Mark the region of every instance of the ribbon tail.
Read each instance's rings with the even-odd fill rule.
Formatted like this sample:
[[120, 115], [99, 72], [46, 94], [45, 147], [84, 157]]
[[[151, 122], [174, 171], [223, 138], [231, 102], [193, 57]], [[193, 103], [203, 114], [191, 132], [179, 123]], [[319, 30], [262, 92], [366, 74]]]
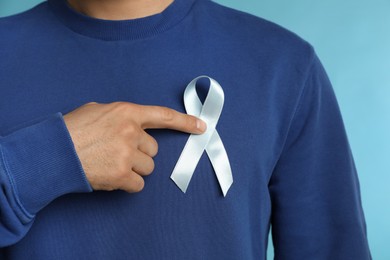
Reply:
[[209, 158], [211, 162], [218, 180], [224, 197], [225, 197], [229, 189], [233, 183], [233, 177], [231, 168], [230, 164], [225, 148], [217, 131], [215, 130], [207, 146], [206, 147], [206, 151]]
[[198, 163], [208, 142], [210, 138], [210, 134], [205, 134], [201, 135], [190, 135], [180, 156], [170, 177], [183, 192], [185, 193], [188, 187], [190, 181]]
[[187, 193], [186, 192], [187, 189], [192, 176], [190, 177], [186, 177], [186, 175], [181, 174], [177, 174], [173, 175], [173, 173], [170, 178], [171, 178], [178, 187], [183, 193]]

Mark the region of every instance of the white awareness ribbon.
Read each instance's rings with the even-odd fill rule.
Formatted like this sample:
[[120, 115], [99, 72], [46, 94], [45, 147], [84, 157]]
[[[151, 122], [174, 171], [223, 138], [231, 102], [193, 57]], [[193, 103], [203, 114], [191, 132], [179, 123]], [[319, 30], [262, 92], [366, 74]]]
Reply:
[[[229, 160], [225, 148], [217, 131], [216, 126], [223, 108], [224, 100], [224, 93], [219, 83], [213, 79], [207, 76], [199, 76], [190, 82], [186, 88], [184, 94], [184, 103], [187, 113], [196, 116], [206, 122], [207, 126], [207, 130], [202, 134], [197, 135], [191, 134], [170, 177], [183, 192], [185, 193], [197, 165], [204, 151], [205, 150], [211, 162], [218, 180], [224, 196], [225, 196], [233, 182], [233, 178]], [[210, 87], [203, 106], [196, 91], [196, 82], [202, 78], [208, 78], [210, 82]]]

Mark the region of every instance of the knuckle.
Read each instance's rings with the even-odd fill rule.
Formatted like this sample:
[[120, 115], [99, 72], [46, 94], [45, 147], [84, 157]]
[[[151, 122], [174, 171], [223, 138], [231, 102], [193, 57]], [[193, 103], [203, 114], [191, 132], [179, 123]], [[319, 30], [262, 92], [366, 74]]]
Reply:
[[158, 152], [158, 147], [159, 149], [157, 141], [153, 138], [151, 140], [152, 143], [151, 148], [151, 157], [152, 157], [156, 156]]
[[153, 172], [155, 168], [155, 164], [154, 160], [151, 160], [151, 166], [150, 173], [152, 173]]
[[114, 110], [115, 110], [121, 115], [127, 118], [128, 117], [132, 117], [130, 116], [134, 113], [131, 112], [133, 108], [133, 104], [132, 104], [128, 102], [120, 101], [115, 101], [117, 102], [112, 102], [111, 105], [112, 105]]
[[155, 167], [155, 165], [154, 160], [150, 158], [149, 162], [147, 164], [146, 174], [151, 174], [153, 171]]
[[129, 173], [131, 168], [129, 164], [124, 160], [122, 160], [118, 163], [117, 167], [118, 175], [118, 179], [122, 180], [123, 179], [127, 177]]
[[117, 101], [110, 103], [114, 106], [122, 108], [123, 107], [127, 107], [127, 105], [128, 103], [121, 101]]
[[130, 163], [133, 157], [134, 153], [134, 151], [127, 146], [126, 145], [123, 149], [122, 153], [121, 154], [121, 159], [125, 165], [129, 166]]
[[120, 131], [122, 136], [127, 137], [125, 138], [137, 137], [141, 134], [141, 130], [137, 125], [130, 123], [121, 127]]
[[135, 192], [141, 192], [139, 191], [143, 190], [145, 184], [143, 178], [138, 178], [134, 180], [132, 186], [132, 190]]
[[162, 107], [160, 110], [160, 116], [163, 121], [168, 121], [168, 122], [173, 120], [174, 118], [174, 111], [171, 109], [166, 107]]

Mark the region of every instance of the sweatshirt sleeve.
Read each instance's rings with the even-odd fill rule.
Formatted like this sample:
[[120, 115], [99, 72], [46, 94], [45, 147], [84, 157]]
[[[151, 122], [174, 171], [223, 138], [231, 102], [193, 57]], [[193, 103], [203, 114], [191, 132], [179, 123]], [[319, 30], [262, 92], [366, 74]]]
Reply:
[[91, 192], [92, 188], [87, 180], [61, 112], [57, 112], [29, 125], [0, 138], [0, 248], [14, 244], [24, 237], [30, 228], [37, 213], [48, 204], [59, 196], [69, 193], [82, 192]]
[[283, 149], [270, 180], [269, 187], [272, 203], [272, 213], [271, 220], [275, 259], [317, 259], [348, 259], [361, 260], [372, 259], [368, 245], [365, 220], [361, 202], [359, 182], [352, 154], [337, 101], [333, 89], [325, 71], [318, 58], [315, 54], [308, 75], [286, 137]]

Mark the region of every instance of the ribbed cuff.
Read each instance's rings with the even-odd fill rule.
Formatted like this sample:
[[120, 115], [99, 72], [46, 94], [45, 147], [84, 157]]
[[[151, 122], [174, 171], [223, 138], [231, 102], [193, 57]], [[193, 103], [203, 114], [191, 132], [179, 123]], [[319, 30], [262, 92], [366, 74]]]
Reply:
[[19, 205], [27, 216], [32, 216], [56, 198], [67, 193], [86, 192], [91, 192], [92, 188], [88, 182], [76, 151], [73, 142], [66, 126], [61, 111], [51, 115], [39, 122], [24, 128], [18, 130], [6, 136], [1, 139], [5, 167]]

